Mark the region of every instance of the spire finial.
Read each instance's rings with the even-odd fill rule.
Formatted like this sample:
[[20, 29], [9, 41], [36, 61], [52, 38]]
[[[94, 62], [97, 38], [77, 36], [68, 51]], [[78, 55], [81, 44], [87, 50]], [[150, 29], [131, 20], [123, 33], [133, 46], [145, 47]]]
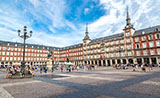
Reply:
[[86, 21], [86, 32], [88, 32], [88, 23]]
[[127, 11], [127, 15], [126, 19], [127, 25], [131, 25], [130, 20], [128, 9], [128, 5], [126, 9]]

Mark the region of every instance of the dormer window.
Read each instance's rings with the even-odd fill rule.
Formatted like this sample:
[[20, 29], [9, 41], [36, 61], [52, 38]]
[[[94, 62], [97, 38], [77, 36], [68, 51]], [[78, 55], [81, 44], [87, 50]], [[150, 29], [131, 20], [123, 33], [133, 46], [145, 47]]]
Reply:
[[34, 48], [34, 46], [31, 47]]
[[153, 36], [151, 35], [147, 36], [150, 38], [147, 39], [152, 40], [153, 40]]
[[8, 42], [7, 46], [11, 45], [9, 44]]
[[155, 37], [156, 39], [160, 39], [160, 34], [156, 34]]
[[158, 32], [160, 30], [157, 28], [156, 27], [155, 32]]
[[145, 31], [142, 31], [142, 34], [145, 34]]
[[142, 41], [145, 41], [146, 40], [146, 36], [142, 36]]

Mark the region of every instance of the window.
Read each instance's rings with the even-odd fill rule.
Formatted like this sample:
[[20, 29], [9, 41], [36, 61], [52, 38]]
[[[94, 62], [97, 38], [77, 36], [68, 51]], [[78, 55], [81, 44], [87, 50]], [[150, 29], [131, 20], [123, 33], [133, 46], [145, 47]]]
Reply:
[[136, 51], [137, 56], [140, 56], [140, 51]]
[[5, 55], [5, 52], [2, 52], [2, 55]]
[[160, 54], [160, 49], [157, 49], [158, 54]]
[[14, 58], [10, 57], [10, 61], [14, 60], [12, 59]]
[[11, 52], [11, 56], [13, 56], [13, 52]]
[[153, 47], [154, 46], [153, 42], [149, 42], [150, 47]]
[[130, 39], [127, 39], [127, 43], [130, 43]]
[[136, 37], [135, 40], [135, 42], [139, 42], [139, 37]]
[[9, 52], [7, 52], [7, 55], [9, 55]]
[[136, 49], [139, 49], [140, 48], [139, 44], [136, 44]]
[[127, 49], [131, 49], [131, 45], [127, 45]]
[[120, 43], [123, 44], [124, 42], [124, 40], [121, 40]]
[[146, 36], [142, 36], [142, 41], [145, 41], [146, 40]]
[[156, 41], [156, 46], [160, 46], [160, 41]]
[[146, 43], [142, 43], [144, 49], [145, 48], [147, 47], [146, 44]]
[[153, 35], [149, 35], [148, 38], [149, 40], [153, 40]]
[[3, 51], [4, 50], [7, 48], [3, 47]]
[[160, 39], [160, 34], [156, 34], [155, 37], [155, 39]]
[[144, 50], [143, 53], [145, 56], [148, 55], [147, 50]]
[[126, 32], [126, 35], [127, 37], [130, 36], [129, 32]]
[[116, 44], [117, 46], [119, 42], [119, 41], [117, 39]]
[[9, 57], [6, 57], [7, 62], [9, 59]]
[[128, 52], [128, 56], [131, 56], [131, 52]]
[[155, 53], [155, 51], [153, 50], [151, 50], [151, 55], [154, 55]]
[[2, 60], [5, 60], [5, 57], [2, 57]]

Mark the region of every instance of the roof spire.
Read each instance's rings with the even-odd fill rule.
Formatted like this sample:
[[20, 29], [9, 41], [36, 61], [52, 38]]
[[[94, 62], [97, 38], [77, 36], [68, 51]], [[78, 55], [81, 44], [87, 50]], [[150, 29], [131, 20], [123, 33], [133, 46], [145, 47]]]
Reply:
[[88, 35], [89, 31], [88, 33], [88, 23], [86, 23], [86, 30], [84, 40], [90, 40], [89, 36]]
[[86, 23], [86, 33], [88, 33], [88, 23]]
[[126, 22], [127, 20], [127, 25], [128, 25], [132, 24], [130, 23], [130, 19], [128, 9], [128, 5], [127, 8], [127, 17]]
[[129, 15], [128, 6], [126, 8], [126, 15], [127, 13], [126, 18], [126, 24], [125, 28], [132, 27], [134, 26], [131, 24], [131, 20]]

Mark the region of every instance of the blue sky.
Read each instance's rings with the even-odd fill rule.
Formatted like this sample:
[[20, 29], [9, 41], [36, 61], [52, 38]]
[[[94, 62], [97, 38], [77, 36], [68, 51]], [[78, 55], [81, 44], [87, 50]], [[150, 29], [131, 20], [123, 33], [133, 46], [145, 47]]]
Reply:
[[17, 36], [17, 30], [19, 29], [23, 30], [23, 26], [26, 25], [28, 29], [33, 31], [33, 35], [32, 38], [28, 39], [26, 43], [31, 43], [36, 44], [53, 46], [62, 47], [75, 44], [82, 43], [82, 39], [84, 38], [85, 34], [85, 25], [87, 21], [89, 29], [89, 35], [91, 39], [114, 34], [121, 33], [125, 25], [126, 13], [126, 6], [128, 5], [132, 24], [133, 24], [136, 30], [156, 25], [160, 25], [160, 7], [159, 9], [160, 1], [158, 0], [0, 0], [0, 40], [11, 41], [23, 42], [23, 40]]

